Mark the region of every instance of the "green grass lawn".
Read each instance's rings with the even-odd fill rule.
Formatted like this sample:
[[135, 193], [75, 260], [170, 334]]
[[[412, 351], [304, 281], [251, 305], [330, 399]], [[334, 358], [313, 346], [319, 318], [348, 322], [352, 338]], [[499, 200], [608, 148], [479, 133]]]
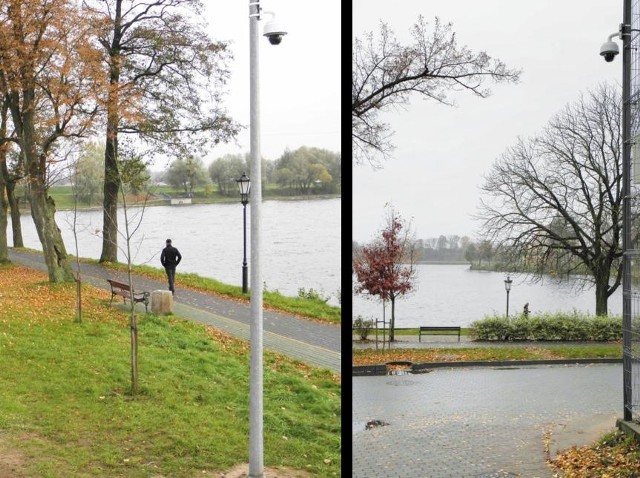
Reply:
[[[47, 478], [75, 476], [179, 477], [212, 476], [248, 460], [249, 344], [224, 335], [215, 330], [175, 317], [140, 316], [139, 322], [139, 361], [140, 393], [133, 397], [130, 392], [130, 330], [124, 312], [108, 305], [108, 293], [85, 286], [82, 324], [74, 322], [74, 285], [49, 285], [44, 274], [17, 267], [0, 269], [3, 311], [0, 321], [0, 452], [9, 447], [20, 452], [27, 475]], [[264, 369], [264, 398], [265, 466], [284, 466], [308, 471], [318, 476], [340, 475], [340, 384], [337, 376], [266, 351]]]

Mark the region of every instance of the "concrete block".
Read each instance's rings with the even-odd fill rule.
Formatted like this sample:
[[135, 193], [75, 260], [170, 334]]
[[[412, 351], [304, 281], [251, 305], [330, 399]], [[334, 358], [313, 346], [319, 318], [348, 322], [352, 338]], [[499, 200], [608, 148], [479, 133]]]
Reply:
[[159, 315], [172, 313], [173, 307], [173, 296], [171, 291], [165, 290], [156, 290], [151, 293], [151, 312]]

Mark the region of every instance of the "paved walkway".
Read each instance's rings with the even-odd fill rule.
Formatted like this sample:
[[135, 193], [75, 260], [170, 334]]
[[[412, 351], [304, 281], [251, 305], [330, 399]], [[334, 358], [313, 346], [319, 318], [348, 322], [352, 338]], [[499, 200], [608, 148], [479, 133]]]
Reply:
[[[509, 367], [454, 369], [438, 369], [426, 374], [353, 378], [353, 477], [408, 477], [435, 478], [498, 477], [548, 478], [555, 475], [547, 463], [547, 442], [551, 454], [574, 445], [582, 446], [593, 442], [605, 432], [615, 428], [615, 421], [622, 413], [622, 365], [536, 366], [521, 367], [515, 364]], [[366, 429], [366, 424], [374, 419], [389, 424]]]
[[[337, 373], [341, 372], [340, 326], [309, 321], [287, 314], [264, 309], [263, 315], [264, 347], [317, 367], [329, 369]], [[179, 272], [176, 279], [177, 288], [174, 303], [174, 313], [178, 316], [213, 326], [243, 340], [249, 340], [250, 316], [250, 304], [213, 295], [180, 288]], [[82, 281], [96, 287], [109, 290], [107, 278], [126, 280], [126, 273], [104, 269], [100, 265], [88, 264], [81, 264]], [[12, 262], [32, 268], [47, 271], [41, 254], [9, 249], [9, 257]], [[141, 276], [135, 276], [134, 282], [136, 288], [149, 291], [166, 289], [168, 284]], [[144, 304], [136, 304], [136, 307], [144, 308]]]

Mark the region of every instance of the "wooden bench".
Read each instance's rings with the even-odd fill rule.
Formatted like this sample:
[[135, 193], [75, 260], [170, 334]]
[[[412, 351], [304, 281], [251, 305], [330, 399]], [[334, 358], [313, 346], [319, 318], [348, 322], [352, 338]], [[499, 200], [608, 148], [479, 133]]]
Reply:
[[144, 303], [145, 307], [145, 311], [148, 312], [148, 308], [150, 293], [148, 292], [132, 292], [128, 284], [111, 279], [107, 279], [111, 287], [111, 297], [110, 304], [112, 303], [113, 299], [116, 295], [122, 297], [125, 304], [127, 299], [133, 300], [134, 306], [136, 302], [137, 303]]
[[419, 329], [419, 342], [421, 342], [421, 335], [447, 335], [451, 333], [457, 333], [458, 337], [458, 343], [460, 340], [461, 327], [457, 326], [421, 326]]

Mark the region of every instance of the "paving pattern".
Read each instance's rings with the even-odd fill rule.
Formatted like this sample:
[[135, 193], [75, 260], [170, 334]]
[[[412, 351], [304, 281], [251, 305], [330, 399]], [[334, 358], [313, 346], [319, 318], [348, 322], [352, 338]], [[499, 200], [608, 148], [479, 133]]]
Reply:
[[[615, 418], [622, 414], [622, 366], [606, 365], [538, 366], [453, 369], [439, 369], [423, 374], [353, 378], [353, 477], [422, 477], [435, 478], [498, 477], [551, 478], [554, 472], [546, 465], [545, 435], [571, 421], [581, 420], [585, 423], [605, 415], [611, 415], [611, 427], [615, 427]], [[366, 429], [366, 423], [376, 419], [389, 424]]]

